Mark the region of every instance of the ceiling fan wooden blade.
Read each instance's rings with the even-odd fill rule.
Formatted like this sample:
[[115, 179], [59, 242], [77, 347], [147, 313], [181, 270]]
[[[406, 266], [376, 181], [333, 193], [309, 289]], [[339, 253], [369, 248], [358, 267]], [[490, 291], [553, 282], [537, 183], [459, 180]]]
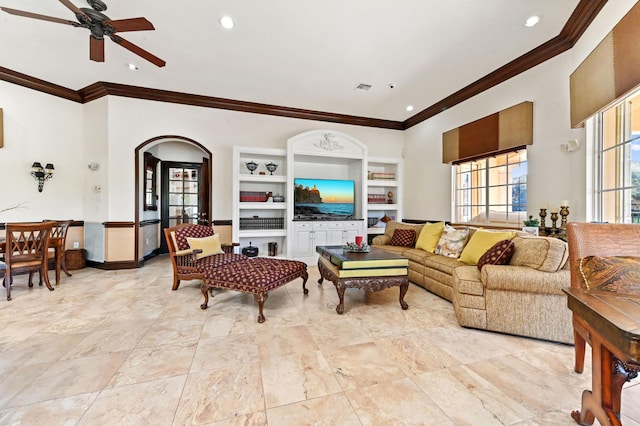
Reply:
[[84, 15], [90, 22], [90, 20], [89, 16], [84, 13], [81, 9], [76, 6], [69, 0], [59, 0], [62, 4], [72, 11], [76, 16], [79, 15]]
[[147, 51], [117, 35], [112, 35], [111, 39], [116, 43], [137, 55], [161, 68], [166, 65], [166, 62]]
[[104, 62], [105, 60], [104, 44], [104, 39], [98, 39], [90, 35], [90, 60], [98, 62]]
[[139, 18], [132, 18], [128, 19], [114, 20], [104, 21], [104, 24], [112, 26], [117, 32], [139, 31], [150, 30], [155, 30], [153, 24], [145, 18], [141, 17]]
[[25, 11], [4, 7], [0, 7], [0, 9], [10, 14], [31, 18], [47, 21], [69, 25], [76, 26], [80, 26], [77, 22], [59, 18], [43, 15]]

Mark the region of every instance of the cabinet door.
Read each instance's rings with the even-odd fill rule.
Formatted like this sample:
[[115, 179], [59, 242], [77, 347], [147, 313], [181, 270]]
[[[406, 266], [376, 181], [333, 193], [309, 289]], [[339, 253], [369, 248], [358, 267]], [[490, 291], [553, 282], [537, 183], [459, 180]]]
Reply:
[[311, 250], [313, 255], [314, 252], [315, 254], [315, 247], [318, 246], [322, 246], [327, 245], [328, 237], [328, 232], [326, 229], [323, 229], [319, 230], [313, 231], [313, 240]]
[[[349, 242], [355, 242], [355, 237], [358, 235], [363, 235], [358, 231], [360, 230], [350, 229], [346, 229], [343, 234], [345, 239], [344, 243]], [[366, 242], [365, 238], [362, 239]]]
[[328, 245], [343, 245], [345, 241], [344, 240], [344, 230], [342, 229], [331, 229], [329, 236], [329, 240]]
[[296, 230], [295, 237], [296, 238], [295, 243], [294, 256], [298, 257], [302, 257], [314, 255], [312, 250], [315, 250], [315, 246], [312, 247], [313, 231], [305, 229]]

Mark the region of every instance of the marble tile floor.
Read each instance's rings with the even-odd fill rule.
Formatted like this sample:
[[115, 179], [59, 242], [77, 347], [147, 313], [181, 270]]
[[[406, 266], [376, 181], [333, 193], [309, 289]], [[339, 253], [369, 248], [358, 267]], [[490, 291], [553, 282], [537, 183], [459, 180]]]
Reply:
[[[309, 295], [303, 296], [300, 278], [272, 292], [265, 304], [266, 323], [257, 324], [257, 306], [252, 296], [230, 291], [216, 291], [206, 312], [198, 308], [202, 300], [198, 282], [183, 282], [178, 291], [171, 291], [171, 267], [167, 256], [159, 256], [137, 270], [103, 271], [91, 268], [75, 271], [51, 292], [42, 287], [27, 288], [25, 276], [15, 277], [11, 302], [0, 298], [0, 425], [458, 425], [574, 425], [569, 411], [579, 408], [581, 391], [590, 387], [590, 368], [581, 376], [572, 371], [574, 349], [570, 346], [458, 327], [451, 304], [412, 284], [405, 299], [411, 307], [403, 312], [398, 304], [398, 288], [371, 294], [355, 289], [347, 290], [345, 315], [336, 314], [337, 295], [332, 283], [317, 284], [318, 268], [310, 266]], [[623, 392], [623, 425], [640, 425], [640, 381], [631, 381]]]

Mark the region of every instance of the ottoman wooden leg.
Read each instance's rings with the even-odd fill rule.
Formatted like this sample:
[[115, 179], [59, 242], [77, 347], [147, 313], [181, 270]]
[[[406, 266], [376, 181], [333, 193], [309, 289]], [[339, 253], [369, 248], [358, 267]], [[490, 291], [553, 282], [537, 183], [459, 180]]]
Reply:
[[301, 276], [303, 280], [303, 284], [302, 285], [303, 289], [303, 293], [306, 295], [308, 294], [308, 290], [306, 287], [306, 283], [308, 279], [308, 273], [306, 272]]
[[265, 319], [263, 312], [264, 303], [267, 299], [268, 297], [268, 293], [262, 292], [260, 293], [254, 294], [254, 298], [255, 300], [258, 304], [259, 308], [258, 323], [264, 323]]
[[207, 309], [208, 303], [208, 286], [203, 282], [201, 286], [201, 293], [203, 294], [204, 298], [204, 303], [200, 305], [200, 308], [203, 310]]

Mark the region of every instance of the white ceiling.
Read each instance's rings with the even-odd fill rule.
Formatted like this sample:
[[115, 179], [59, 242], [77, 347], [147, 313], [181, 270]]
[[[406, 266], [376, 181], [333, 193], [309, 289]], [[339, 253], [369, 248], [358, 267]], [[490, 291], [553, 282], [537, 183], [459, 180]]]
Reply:
[[[167, 61], [165, 68], [158, 68], [107, 39], [104, 64], [89, 61], [89, 30], [0, 12], [0, 66], [76, 90], [101, 81], [342, 114], [402, 121], [559, 34], [579, 0], [218, 0], [214, 1], [174, 0], [104, 0], [109, 9], [103, 12], [113, 20], [145, 16], [157, 30], [117, 34]], [[0, 0], [2, 6], [75, 21], [73, 13], [57, 0]], [[217, 22], [224, 13], [232, 16], [237, 24], [233, 30], [225, 30]], [[526, 18], [533, 14], [542, 15], [542, 21], [531, 29], [523, 25]], [[365, 93], [354, 89], [360, 83], [372, 84], [372, 89]], [[70, 0], [78, 7], [89, 7], [85, 0]], [[132, 72], [124, 64], [135, 62], [140, 70]], [[409, 103], [415, 106], [413, 113], [404, 110]]]

